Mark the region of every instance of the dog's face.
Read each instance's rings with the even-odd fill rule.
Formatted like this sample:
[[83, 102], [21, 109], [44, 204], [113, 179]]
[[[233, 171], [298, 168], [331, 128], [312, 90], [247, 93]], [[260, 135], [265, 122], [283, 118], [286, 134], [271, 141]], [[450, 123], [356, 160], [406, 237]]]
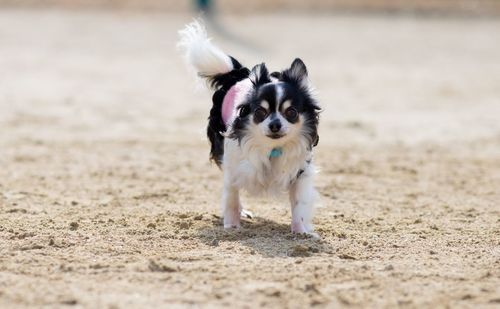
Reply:
[[282, 82], [271, 82], [259, 88], [256, 98], [251, 106], [252, 108], [251, 122], [249, 124], [251, 132], [274, 140], [294, 138], [299, 134], [304, 122], [303, 107], [303, 99], [298, 92], [289, 84]]
[[276, 72], [269, 74], [263, 63], [253, 68], [250, 77], [254, 85], [254, 90], [250, 95], [246, 103], [240, 106], [239, 115], [233, 126], [233, 137], [240, 139], [254, 139], [274, 147], [283, 145], [292, 140], [305, 137], [311, 147], [317, 143], [318, 107], [311, 94], [305, 64], [299, 59], [295, 59], [290, 68], [281, 72]]

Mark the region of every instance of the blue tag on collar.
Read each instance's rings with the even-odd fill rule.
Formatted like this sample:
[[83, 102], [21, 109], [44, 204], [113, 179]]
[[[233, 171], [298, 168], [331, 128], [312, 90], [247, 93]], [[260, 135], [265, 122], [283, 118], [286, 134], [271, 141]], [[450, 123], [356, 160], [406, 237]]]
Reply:
[[278, 157], [282, 155], [283, 153], [282, 148], [273, 148], [270, 153], [269, 157], [272, 158]]

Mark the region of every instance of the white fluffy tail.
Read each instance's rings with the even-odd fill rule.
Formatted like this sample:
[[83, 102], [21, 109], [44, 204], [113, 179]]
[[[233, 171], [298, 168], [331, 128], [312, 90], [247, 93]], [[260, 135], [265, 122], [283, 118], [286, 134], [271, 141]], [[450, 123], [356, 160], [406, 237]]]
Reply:
[[185, 57], [189, 64], [193, 66], [200, 77], [211, 77], [218, 74], [223, 74], [229, 72], [234, 68], [231, 58], [216, 46], [211, 43], [211, 39], [207, 37], [207, 32], [203, 24], [199, 21], [195, 20], [179, 32], [180, 39], [177, 45], [185, 54]]

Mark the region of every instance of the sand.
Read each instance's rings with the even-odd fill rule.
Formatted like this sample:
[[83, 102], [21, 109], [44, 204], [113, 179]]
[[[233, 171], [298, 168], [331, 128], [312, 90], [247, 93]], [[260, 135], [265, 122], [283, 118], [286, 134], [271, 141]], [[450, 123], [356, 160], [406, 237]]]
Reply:
[[245, 219], [239, 231], [223, 231], [219, 209], [222, 173], [208, 161], [208, 145], [203, 132], [210, 104], [210, 94], [202, 90], [194, 91], [193, 80], [175, 51], [176, 31], [191, 17], [163, 13], [39, 11], [1, 10], [0, 19], [0, 307], [176, 308], [195, 307], [319, 307], [500, 307], [500, 43], [499, 39], [500, 19], [426, 18], [360, 15], [306, 16], [298, 15], [226, 16], [222, 22], [247, 43], [246, 47], [217, 37], [218, 43], [249, 66], [265, 59], [272, 69], [284, 68], [298, 55], [306, 62], [324, 110], [321, 119], [319, 144], [314, 157], [321, 170], [316, 179], [322, 205], [314, 221], [321, 240], [290, 234], [287, 199], [244, 198], [245, 207], [255, 213], [254, 219]]

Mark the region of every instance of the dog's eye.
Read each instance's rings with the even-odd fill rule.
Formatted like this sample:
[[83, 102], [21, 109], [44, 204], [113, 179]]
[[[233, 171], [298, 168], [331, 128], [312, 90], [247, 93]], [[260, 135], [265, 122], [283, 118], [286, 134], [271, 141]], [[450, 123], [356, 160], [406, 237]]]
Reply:
[[288, 120], [292, 121], [296, 119], [298, 115], [298, 113], [296, 109], [292, 107], [289, 107], [285, 112], [285, 116], [287, 119]]
[[250, 107], [245, 105], [241, 107], [239, 111], [239, 116], [242, 117], [246, 117], [250, 112]]
[[254, 113], [254, 116], [257, 121], [261, 121], [265, 119], [267, 115], [267, 111], [263, 108], [257, 108]]

